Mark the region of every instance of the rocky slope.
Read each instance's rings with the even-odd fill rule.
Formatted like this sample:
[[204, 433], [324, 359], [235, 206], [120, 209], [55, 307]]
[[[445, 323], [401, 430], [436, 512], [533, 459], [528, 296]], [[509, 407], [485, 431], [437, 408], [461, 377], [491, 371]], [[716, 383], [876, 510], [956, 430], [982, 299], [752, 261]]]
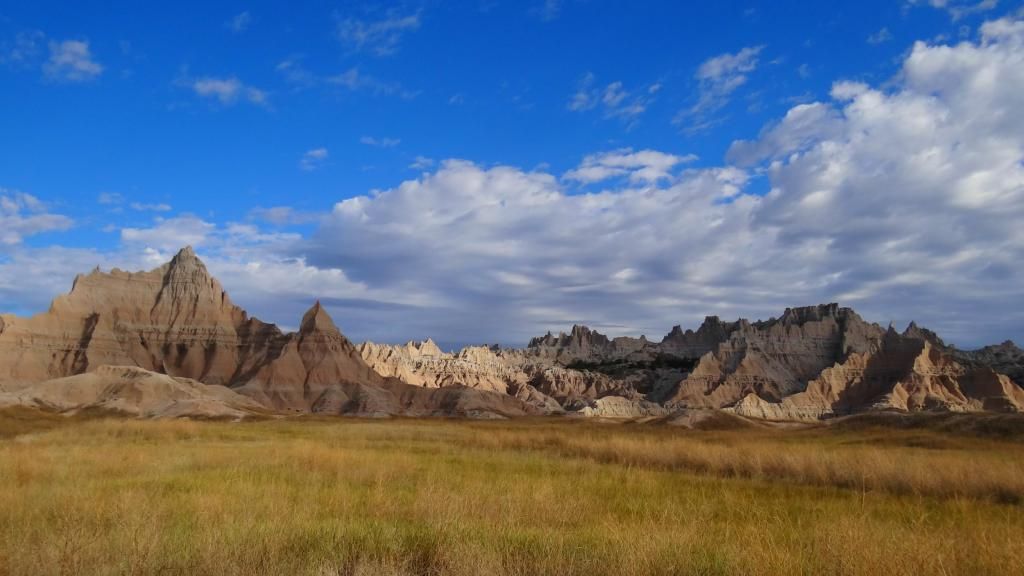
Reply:
[[773, 420], [813, 420], [873, 410], [966, 412], [975, 411], [1022, 411], [1024, 407], [1024, 391], [1005, 375], [999, 374], [987, 366], [960, 364], [953, 356], [939, 348], [929, 339], [901, 335], [890, 329], [875, 352], [852, 352], [845, 360], [826, 369], [802, 391], [776, 401], [769, 401], [754, 393], [749, 394], [733, 408], [738, 415]]
[[29, 385], [16, 392], [0, 394], [0, 405], [22, 405], [61, 412], [74, 412], [86, 410], [100, 410], [120, 413], [143, 418], [164, 418], [181, 416], [236, 419], [267, 413], [266, 408], [254, 400], [220, 385], [209, 385], [185, 378], [178, 378], [152, 372], [137, 367], [119, 366], [102, 366], [91, 372]]
[[77, 277], [70, 293], [56, 298], [48, 311], [30, 318], [0, 315], [0, 401], [48, 406], [61, 410], [101, 407], [143, 415], [237, 415], [255, 407], [282, 413], [488, 417], [508, 417], [560, 413], [617, 418], [660, 418], [686, 411], [728, 410], [740, 415], [765, 419], [810, 420], [870, 410], [1023, 411], [1024, 393], [1014, 379], [1021, 379], [1024, 353], [1010, 342], [965, 353], [947, 345], [934, 333], [913, 323], [902, 334], [865, 321], [852, 310], [834, 304], [788, 309], [779, 318], [753, 322], [741, 319], [729, 323], [710, 315], [696, 331], [675, 327], [659, 341], [625, 337], [610, 338], [584, 326], [535, 338], [522, 350], [478, 346], [447, 354], [430, 341], [395, 346], [370, 343], [353, 346], [318, 302], [305, 313], [297, 332], [287, 333], [249, 316], [233, 302], [189, 247], [162, 266], [149, 272], [97, 271]]
[[767, 400], [779, 400], [783, 397], [801, 391], [826, 368], [840, 362], [852, 353], [872, 353], [878, 349], [884, 332], [879, 326], [867, 323], [850, 309], [830, 304], [822, 306], [787, 309], [780, 318], [752, 324], [743, 320], [716, 349], [703, 355], [691, 373], [681, 381], [668, 400], [670, 404], [691, 407], [720, 408], [734, 404], [749, 394], [754, 394]]
[[[380, 415], [519, 416], [538, 413], [536, 408], [507, 395], [461, 387], [433, 391], [381, 376], [368, 366], [353, 345], [341, 333], [318, 302], [304, 315], [299, 332], [286, 334], [275, 326], [250, 317], [235, 305], [190, 247], [184, 248], [168, 263], [150, 272], [98, 271], [77, 277], [70, 292], [55, 299], [47, 312], [28, 318], [0, 315], [0, 390], [7, 390], [10, 397], [32, 399], [27, 391], [44, 382], [94, 371], [101, 366], [128, 366], [163, 375], [228, 387], [274, 411]], [[60, 391], [66, 381], [46, 386]]]

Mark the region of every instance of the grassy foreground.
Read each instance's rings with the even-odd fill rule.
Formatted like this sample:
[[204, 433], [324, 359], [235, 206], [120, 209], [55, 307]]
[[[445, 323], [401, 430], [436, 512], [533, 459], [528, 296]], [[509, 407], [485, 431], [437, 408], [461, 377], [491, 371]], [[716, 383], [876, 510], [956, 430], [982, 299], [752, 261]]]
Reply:
[[1024, 567], [1024, 443], [953, 436], [928, 430], [747, 430], [694, 432], [663, 427], [551, 421], [511, 422], [294, 420], [246, 423], [148, 422], [108, 419], [79, 420], [0, 414], [0, 574], [781, 574], [1014, 574]]

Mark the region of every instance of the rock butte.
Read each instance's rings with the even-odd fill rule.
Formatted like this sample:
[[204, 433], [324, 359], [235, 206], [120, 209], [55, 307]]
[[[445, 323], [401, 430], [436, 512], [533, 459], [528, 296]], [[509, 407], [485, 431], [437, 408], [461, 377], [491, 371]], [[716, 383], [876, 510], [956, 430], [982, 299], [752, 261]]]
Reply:
[[446, 354], [432, 340], [396, 345], [350, 343], [318, 301], [304, 314], [298, 332], [288, 333], [252, 317], [233, 303], [191, 248], [185, 248], [166, 264], [150, 272], [98, 271], [76, 277], [71, 292], [56, 298], [48, 311], [29, 318], [0, 315], [0, 406], [19, 404], [61, 411], [106, 409], [142, 417], [243, 417], [256, 414], [307, 413], [371, 416], [441, 416], [497, 418], [551, 414], [689, 422], [705, 419], [708, 412], [725, 411], [744, 418], [811, 421], [865, 411], [1024, 411], [1024, 392], [1018, 384], [1024, 373], [1024, 352], [1010, 341], [971, 352], [947, 346], [936, 334], [913, 323], [902, 333], [865, 321], [852, 310], [833, 304], [787, 309], [779, 319], [725, 322], [710, 315], [695, 332], [676, 326], [659, 342], [627, 337], [609, 338], [584, 326], [574, 326], [570, 332], [533, 338], [523, 350], [477, 346]]

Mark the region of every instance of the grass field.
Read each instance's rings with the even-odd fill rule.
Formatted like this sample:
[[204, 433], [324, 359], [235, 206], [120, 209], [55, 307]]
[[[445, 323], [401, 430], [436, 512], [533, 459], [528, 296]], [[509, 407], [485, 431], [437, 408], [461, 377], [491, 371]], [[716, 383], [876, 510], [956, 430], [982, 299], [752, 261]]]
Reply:
[[11, 412], [0, 415], [0, 574], [808, 574], [1020, 574], [1024, 566], [1024, 443], [923, 429], [767, 430], [689, 431], [665, 427], [553, 421], [493, 422], [311, 419], [234, 423], [66, 418]]

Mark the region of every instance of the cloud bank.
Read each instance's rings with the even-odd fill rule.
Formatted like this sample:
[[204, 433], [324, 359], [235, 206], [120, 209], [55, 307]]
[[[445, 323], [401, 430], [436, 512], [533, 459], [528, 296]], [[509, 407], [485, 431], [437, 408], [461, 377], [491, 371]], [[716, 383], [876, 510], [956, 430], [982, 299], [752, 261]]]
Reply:
[[[83, 261], [145, 263], [192, 242], [240, 303], [271, 320], [291, 322], [319, 295], [352, 337], [391, 341], [432, 336], [443, 341], [523, 343], [528, 336], [582, 321], [610, 333], [660, 336], [676, 323], [694, 327], [704, 314], [764, 318], [790, 306], [839, 300], [877, 322], [919, 320], [959, 345], [977, 345], [1024, 333], [1024, 226], [1024, 21], [1007, 19], [984, 23], [974, 41], [950, 45], [919, 42], [907, 53], [897, 77], [877, 86], [839, 80], [826, 100], [797, 105], [751, 140], [734, 142], [723, 165], [694, 168], [692, 158], [681, 152], [620, 149], [595, 153], [564, 174], [449, 159], [396, 186], [338, 202], [330, 212], [310, 217], [311, 231], [300, 234], [268, 231], [253, 223], [219, 224], [184, 214], [121, 230], [122, 250]], [[701, 69], [710, 94], [727, 95], [756, 64], [757, 49], [711, 60]], [[57, 249], [23, 249], [0, 264], [0, 278], [10, 277], [19, 259], [33, 254], [43, 263], [68, 257]], [[21, 288], [0, 284], [0, 294], [32, 300], [26, 292], [47, 287], [29, 277]], [[25, 218], [28, 204], [0, 212], [0, 218]], [[39, 270], [55, 275], [57, 264], [40, 264]]]

